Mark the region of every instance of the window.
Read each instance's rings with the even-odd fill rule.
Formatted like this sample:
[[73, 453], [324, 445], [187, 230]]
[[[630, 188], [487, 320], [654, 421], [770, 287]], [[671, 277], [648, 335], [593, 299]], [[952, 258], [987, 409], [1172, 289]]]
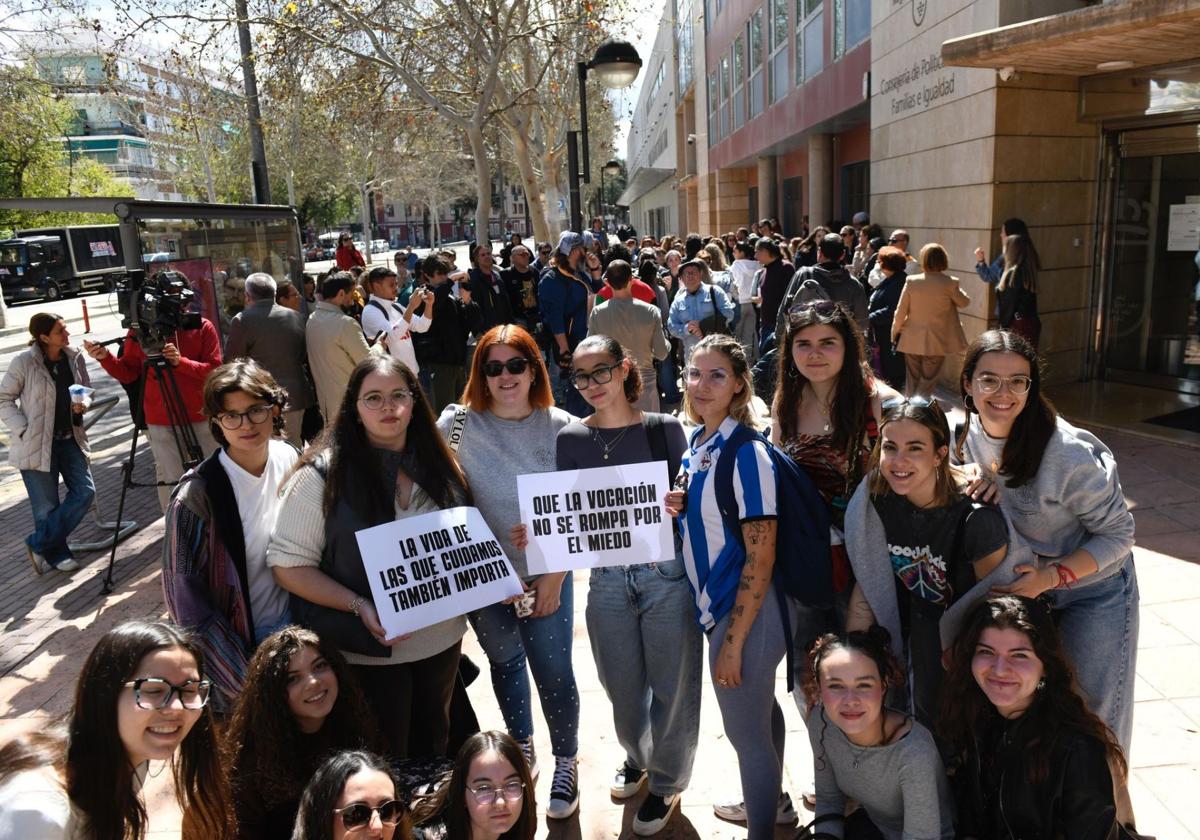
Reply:
[[723, 139], [730, 133], [730, 57], [726, 55], [721, 57], [719, 66], [720, 72], [720, 134]]
[[796, 66], [796, 80], [799, 85], [812, 78], [823, 69], [825, 60], [824, 51], [823, 0], [796, 0], [796, 31], [795, 40], [797, 57]]
[[708, 130], [709, 146], [715, 145], [721, 139], [718, 135], [718, 115], [719, 111], [718, 88], [718, 71], [714, 71], [708, 75], [707, 91], [708, 113]]
[[770, 102], [775, 103], [782, 99], [789, 89], [788, 62], [788, 4], [791, 0], [769, 0], [770, 16], [770, 33], [771, 67], [768, 79], [770, 87]]
[[665, 74], [664, 61], [660, 60], [653, 77], [647, 102], [647, 112], [649, 113], [650, 107], [661, 87]]
[[870, 164], [868, 160], [842, 166], [841, 181], [842, 214], [844, 219], [861, 210], [868, 210], [870, 198]]
[[693, 43], [692, 6], [690, 0], [676, 4], [676, 22], [675, 33], [677, 61], [677, 78], [678, 90], [680, 97], [692, 86], [694, 77], [693, 66], [694, 62], [693, 53]]
[[749, 95], [748, 100], [749, 109], [747, 118], [752, 119], [762, 112], [764, 105], [763, 75], [764, 53], [763, 26], [763, 12], [760, 8], [752, 14], [747, 24], [748, 62], [749, 75], [748, 80]]
[[833, 36], [834, 60], [839, 60], [845, 53], [865, 40], [870, 35], [870, 7], [869, 0], [834, 0], [834, 31]]
[[740, 35], [735, 39], [732, 49], [732, 84], [733, 88], [731, 104], [732, 112], [732, 130], [736, 131], [742, 127], [745, 121], [745, 35]]

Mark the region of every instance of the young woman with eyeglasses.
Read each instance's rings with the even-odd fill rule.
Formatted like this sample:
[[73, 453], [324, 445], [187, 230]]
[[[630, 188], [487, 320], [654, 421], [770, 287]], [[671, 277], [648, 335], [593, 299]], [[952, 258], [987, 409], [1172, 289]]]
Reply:
[[377, 755], [364, 751], [355, 750], [336, 753], [325, 760], [313, 775], [302, 795], [292, 840], [409, 840], [412, 836], [409, 809], [399, 796], [389, 763]]
[[1009, 556], [1008, 530], [1003, 513], [964, 494], [967, 478], [949, 462], [950, 434], [946, 417], [936, 402], [920, 397], [885, 401], [879, 440], [868, 479], [859, 489], [846, 512], [847, 548], [856, 580], [848, 611], [847, 630], [866, 630], [876, 623], [888, 630], [897, 659], [906, 665], [907, 708], [924, 727], [934, 727], [943, 672], [943, 654], [955, 637], [957, 624], [970, 604], [986, 594], [985, 578], [989, 585], [1011, 582], [1014, 562]]
[[520, 746], [505, 732], [491, 731], [475, 734], [464, 743], [457, 756], [450, 776], [433, 795], [417, 803], [414, 809], [414, 820], [417, 825], [414, 836], [420, 840], [534, 840], [537, 824], [534, 783]]
[[418, 759], [444, 755], [448, 745], [450, 705], [466, 623], [461, 616], [447, 619], [403, 637], [388, 637], [376, 613], [355, 532], [380, 524], [471, 503], [465, 479], [435, 426], [432, 411], [414, 373], [396, 359], [373, 354], [358, 364], [350, 376], [338, 415], [319, 442], [305, 453], [285, 489], [284, 506], [268, 548], [268, 561], [280, 586], [292, 593], [293, 619], [340, 649], [357, 677], [392, 757]]
[[[731, 336], [717, 334], [703, 338], [696, 346], [686, 373], [685, 412], [698, 427], [692, 435], [667, 506], [679, 522], [688, 579], [693, 590], [698, 620], [709, 639], [708, 654], [711, 674], [726, 733], [737, 754], [744, 803], [716, 806], [715, 811], [721, 818], [746, 821], [751, 840], [773, 838], [777, 815], [794, 823], [795, 814], [781, 790], [785, 726], [782, 710], [775, 699], [775, 674], [787, 651], [788, 599], [779, 597], [773, 584], [777, 511], [775, 466], [765, 443], [751, 439], [729, 455], [735, 459], [729, 478], [732, 488], [716, 488], [717, 465], [726, 442], [743, 426], [758, 428], [751, 403], [753, 391], [748, 364], [740, 343]], [[727, 525], [717, 498], [730, 489], [737, 504], [738, 535]]]
[[522, 532], [516, 480], [519, 475], [555, 471], [555, 436], [574, 418], [555, 406], [548, 373], [535, 340], [525, 329], [515, 325], [500, 325], [483, 334], [476, 348], [461, 405], [447, 406], [437, 423], [447, 438], [474, 492], [475, 502], [528, 591], [534, 592], [532, 613], [519, 617], [513, 603], [495, 603], [468, 616], [491, 665], [492, 684], [510, 735], [519, 742], [531, 768], [536, 768], [530, 677], [531, 670], [549, 729], [555, 764], [547, 815], [555, 820], [572, 815], [579, 803], [576, 757], [578, 749], [579, 697], [571, 660], [573, 629], [573, 584], [566, 573], [530, 575], [523, 550], [516, 542]]
[[[637, 812], [631, 827], [636, 835], [649, 836], [662, 829], [679, 806], [680, 796], [689, 783], [698, 738], [702, 667], [702, 642], [681, 554], [650, 558], [648, 564], [592, 569], [585, 620], [599, 678], [611, 702], [617, 741], [626, 754], [609, 791], [617, 799], [628, 799], [648, 785], [649, 793]], [[633, 358], [615, 339], [594, 334], [579, 345], [572, 358], [572, 382], [596, 413], [559, 431], [557, 439], [557, 469], [570, 470], [665, 461], [669, 479], [675, 477], [687, 444], [682, 425], [672, 415], [641, 412], [635, 406], [643, 383]]]
[[222, 715], [230, 712], [240, 692], [247, 664], [258, 642], [289, 622], [288, 593], [279, 587], [265, 561], [269, 539], [282, 506], [279, 490], [300, 456], [295, 447], [281, 438], [288, 393], [257, 362], [243, 357], [216, 368], [205, 381], [202, 406], [219, 449], [181, 479], [166, 509], [162, 583], [168, 613], [177, 624], [192, 630], [205, 653], [214, 687], [213, 710]]
[[1113, 454], [1096, 436], [1065, 421], [1042, 392], [1040, 363], [1034, 348], [1015, 332], [987, 331], [972, 343], [965, 354], [961, 386], [968, 422], [956, 448], [956, 458], [976, 479], [972, 493], [997, 503], [1010, 516], [1017, 532], [1032, 546], [1035, 558], [1017, 567], [1018, 581], [997, 591], [1047, 600], [1054, 610], [1066, 656], [1073, 663], [1080, 688], [1091, 708], [1115, 734], [1127, 754], [1132, 734], [1133, 692], [1139, 620], [1139, 593], [1133, 555], [1134, 520], [1126, 504]]
[[[867, 630], [825, 634], [816, 640], [807, 657], [802, 689], [808, 706], [807, 725], [816, 776], [814, 837], [853, 840], [900, 840], [907, 838], [946, 840], [955, 837], [952, 796], [939, 750], [929, 730], [910, 715], [887, 706], [889, 692], [903, 685], [904, 675], [891, 651], [889, 633], [877, 625]], [[852, 801], [858, 805], [847, 815], [847, 805]]]
[[292, 625], [273, 634], [260, 644], [248, 666], [245, 684], [224, 738], [240, 838], [247, 840], [290, 840], [302, 792], [323, 759], [333, 751], [383, 748], [372, 720], [373, 716], [348, 665], [337, 649], [309, 630]]
[[141, 791], [151, 761], [171, 761], [176, 801], [183, 814], [183, 840], [227, 840], [235, 836], [227, 782], [221, 763], [211, 710], [206, 709], [211, 686], [204, 672], [204, 653], [187, 633], [168, 623], [128, 621], [103, 634], [84, 663], [77, 682], [73, 707], [63, 720], [0, 748], [0, 837], [24, 840], [145, 840], [149, 821]]

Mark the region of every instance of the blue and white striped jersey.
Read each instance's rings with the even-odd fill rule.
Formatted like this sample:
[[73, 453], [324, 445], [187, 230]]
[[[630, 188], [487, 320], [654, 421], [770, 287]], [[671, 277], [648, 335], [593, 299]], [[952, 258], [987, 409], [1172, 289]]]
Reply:
[[[708, 631], [733, 608], [746, 553], [737, 536], [728, 529], [720, 513], [714, 481], [715, 467], [723, 445], [738, 426], [738, 421], [729, 416], [708, 440], [698, 443], [705, 430], [699, 427], [691, 436], [688, 449], [683, 456], [680, 472], [687, 480], [687, 509], [680, 521], [686, 570], [695, 596], [699, 623]], [[743, 444], [737, 452], [732, 481], [740, 521], [777, 517], [777, 509], [775, 468], [768, 451], [760, 441]]]

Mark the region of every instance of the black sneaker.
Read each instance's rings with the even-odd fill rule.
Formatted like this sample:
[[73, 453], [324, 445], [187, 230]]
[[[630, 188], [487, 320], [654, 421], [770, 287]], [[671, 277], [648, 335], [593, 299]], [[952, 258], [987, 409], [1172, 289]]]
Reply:
[[579, 793], [577, 775], [577, 762], [574, 757], [566, 758], [556, 756], [550, 794], [550, 800], [547, 807], [546, 816], [552, 819], [566, 819], [577, 811], [579, 804]]
[[680, 798], [678, 794], [666, 797], [650, 793], [639, 808], [632, 824], [632, 831], [639, 836], [651, 836], [661, 831], [669, 821], [673, 813], [678, 809]]
[[616, 773], [609, 791], [614, 799], [626, 799], [635, 795], [642, 789], [648, 778], [647, 771], [634, 765], [627, 759], [620, 769]]

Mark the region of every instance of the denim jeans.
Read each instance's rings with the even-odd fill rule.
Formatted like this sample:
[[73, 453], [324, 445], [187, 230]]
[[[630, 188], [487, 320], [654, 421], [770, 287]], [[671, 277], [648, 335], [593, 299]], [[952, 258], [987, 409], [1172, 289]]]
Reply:
[[[86, 457], [74, 439], [52, 441], [49, 471], [22, 470], [21, 474], [31, 503], [35, 531], [26, 538], [27, 545], [55, 565], [72, 556], [67, 544], [68, 537], [84, 517], [95, 495], [95, 488]], [[60, 501], [58, 487], [60, 474], [67, 489], [66, 497]]]
[[665, 359], [661, 361], [658, 371], [658, 386], [662, 396], [661, 401], [664, 406], [676, 406], [682, 401], [682, 395], [678, 386], [678, 370], [673, 351]]
[[541, 618], [518, 618], [512, 605], [496, 603], [467, 616], [490, 663], [493, 687], [510, 735], [519, 740], [533, 736], [533, 723], [529, 669], [537, 685], [543, 713], [549, 725], [553, 754], [558, 757], [574, 757], [578, 752], [579, 697], [572, 665], [573, 621], [573, 582], [569, 572], [562, 583], [559, 609], [551, 615]]
[[1074, 667], [1078, 684], [1090, 709], [1113, 730], [1126, 755], [1129, 755], [1134, 707], [1134, 684], [1139, 624], [1139, 591], [1132, 553], [1123, 562], [1117, 574], [1102, 581], [1069, 589], [1055, 589], [1045, 593], [1057, 619], [1064, 651]]
[[702, 666], [702, 635], [695, 617], [694, 602], [681, 559], [673, 559], [663, 563], [594, 569], [591, 573], [586, 614], [587, 629], [600, 681], [612, 705], [617, 739], [627, 755], [628, 762], [648, 771], [650, 792], [663, 797], [681, 793], [689, 783], [698, 739]]
[[562, 368], [552, 359], [548, 366], [551, 386], [557, 405], [575, 417], [583, 418], [591, 415], [594, 411], [567, 377], [568, 370]]

